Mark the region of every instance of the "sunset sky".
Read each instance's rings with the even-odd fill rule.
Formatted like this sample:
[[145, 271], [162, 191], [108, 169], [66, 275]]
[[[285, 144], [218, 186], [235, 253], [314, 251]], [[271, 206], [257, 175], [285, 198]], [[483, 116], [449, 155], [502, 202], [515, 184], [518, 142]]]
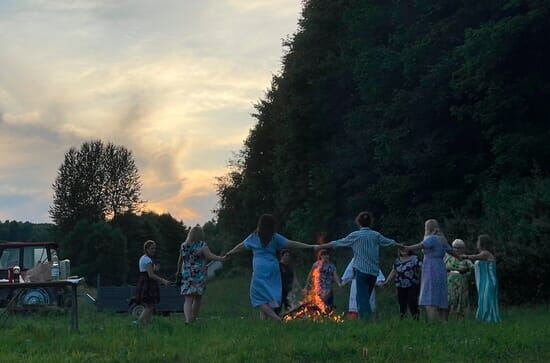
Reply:
[[262, 97], [269, 86], [272, 75], [280, 70], [282, 52], [281, 39], [295, 32], [301, 5], [301, 0], [127, 0], [27, 0], [1, 0], [0, 8], [0, 219], [50, 223], [48, 209], [52, 200], [51, 186], [64, 154], [72, 146], [79, 146], [83, 141], [97, 138], [126, 146], [133, 151], [143, 182], [142, 198], [148, 201], [145, 208], [158, 212], [168, 212], [188, 225], [209, 220], [216, 205], [214, 177], [225, 175], [227, 162], [240, 147], [254, 121], [251, 116], [253, 105]]

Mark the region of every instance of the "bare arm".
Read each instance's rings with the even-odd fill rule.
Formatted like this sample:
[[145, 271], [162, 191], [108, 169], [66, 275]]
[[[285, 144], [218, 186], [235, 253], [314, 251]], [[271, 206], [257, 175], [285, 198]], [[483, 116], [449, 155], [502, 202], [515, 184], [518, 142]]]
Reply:
[[473, 255], [463, 255], [462, 258], [464, 258], [468, 259], [472, 261], [479, 260], [494, 260], [494, 257], [490, 252], [486, 251], [481, 251], [480, 253]]
[[396, 272], [394, 268], [392, 268], [392, 269], [385, 281], [381, 286], [385, 286], [384, 287], [388, 284], [392, 282], [396, 275]]
[[209, 260], [221, 261], [221, 262], [225, 261], [225, 257], [219, 256], [212, 253], [207, 245], [206, 245], [202, 248], [202, 252], [205, 257]]
[[167, 280], [157, 275], [153, 270], [154, 270], [153, 265], [154, 264], [150, 263], [146, 265], [146, 269], [149, 277], [165, 285], [167, 285], [170, 283]]
[[462, 260], [462, 256], [458, 255], [455, 251], [451, 249], [452, 250], [448, 250], [447, 253], [452, 256], [460, 260]]
[[177, 264], [177, 274], [180, 274], [181, 273], [181, 269], [183, 261], [183, 257], [181, 253], [180, 253]]
[[403, 248], [408, 251], [415, 251], [419, 250], [423, 248], [423, 246], [422, 242], [416, 244], [407, 246], [408, 245], [403, 245]]
[[232, 249], [228, 252], [227, 252], [225, 256], [228, 256], [233, 254], [236, 253], [243, 251], [245, 249], [244, 244], [244, 242], [242, 242], [238, 244]]
[[335, 281], [336, 281], [338, 286], [341, 287], [343, 286], [342, 282], [339, 277], [335, 269], [333, 272], [333, 275]]
[[287, 247], [290, 248], [295, 248], [302, 249], [313, 248], [316, 246], [308, 244], [291, 240], [288, 240]]

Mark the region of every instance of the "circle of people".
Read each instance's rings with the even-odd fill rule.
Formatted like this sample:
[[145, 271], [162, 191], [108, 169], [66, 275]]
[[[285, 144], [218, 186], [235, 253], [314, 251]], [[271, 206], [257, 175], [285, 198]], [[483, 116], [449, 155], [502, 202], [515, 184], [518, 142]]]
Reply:
[[[293, 269], [290, 265], [290, 249], [312, 249], [318, 252], [318, 259], [312, 268], [321, 271], [314, 277], [319, 278], [320, 296], [328, 308], [333, 306], [332, 286], [335, 281], [340, 286], [351, 281], [349, 308], [350, 314], [366, 320], [370, 318], [375, 307], [375, 286], [385, 287], [395, 279], [401, 318], [405, 317], [408, 311], [414, 319], [418, 319], [420, 306], [425, 308], [428, 320], [447, 320], [450, 311], [463, 318], [469, 307], [468, 280], [473, 270], [478, 294], [477, 321], [500, 322], [497, 288], [496, 263], [493, 240], [489, 235], [483, 234], [477, 238], [477, 254], [465, 254], [465, 243], [458, 238], [450, 246], [436, 219], [428, 219], [424, 225], [424, 238], [422, 242], [412, 245], [404, 245], [384, 236], [371, 228], [373, 220], [371, 213], [364, 211], [357, 215], [355, 220], [359, 229], [340, 239], [322, 244], [308, 244], [288, 239], [275, 231], [276, 219], [268, 213], [259, 218], [256, 230], [222, 257], [211, 252], [206, 242], [201, 227], [197, 226], [190, 229], [186, 241], [181, 244], [176, 276], [181, 284], [181, 293], [184, 297], [184, 314], [186, 324], [192, 323], [198, 316], [206, 285], [207, 261], [225, 261], [233, 255], [244, 250], [251, 250], [253, 270], [250, 286], [250, 299], [252, 307], [260, 309], [262, 317], [280, 321], [280, 307], [290, 308], [289, 294], [295, 281]], [[144, 244], [144, 252], [139, 261], [139, 276], [136, 291], [136, 301], [146, 307], [134, 324], [146, 324], [151, 321], [155, 307], [160, 301], [159, 284], [168, 285], [172, 283], [158, 275], [158, 266], [153, 263], [157, 243], [149, 239]], [[353, 257], [341, 280], [337, 274], [335, 266], [330, 260], [327, 248], [350, 247], [353, 251]], [[397, 247], [397, 256], [386, 280], [379, 267], [380, 247]], [[423, 250], [424, 256], [422, 262], [413, 252]], [[307, 280], [311, 286], [311, 271]]]

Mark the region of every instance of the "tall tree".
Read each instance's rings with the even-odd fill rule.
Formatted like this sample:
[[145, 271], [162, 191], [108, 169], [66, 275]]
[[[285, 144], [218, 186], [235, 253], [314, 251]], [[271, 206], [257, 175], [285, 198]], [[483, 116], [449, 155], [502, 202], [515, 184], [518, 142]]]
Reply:
[[124, 147], [110, 143], [106, 145], [100, 140], [83, 142], [79, 150], [73, 147], [65, 154], [64, 161], [59, 168], [57, 177], [53, 184], [54, 195], [53, 204], [50, 208], [50, 215], [58, 227], [65, 232], [71, 230], [79, 220], [86, 219], [92, 222], [102, 221], [124, 212], [135, 210], [140, 204], [141, 183], [139, 177], [138, 171], [130, 151]]

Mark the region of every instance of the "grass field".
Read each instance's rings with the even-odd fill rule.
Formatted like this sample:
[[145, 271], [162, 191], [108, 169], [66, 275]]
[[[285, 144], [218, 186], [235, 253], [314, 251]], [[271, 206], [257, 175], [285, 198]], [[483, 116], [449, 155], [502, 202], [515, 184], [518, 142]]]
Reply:
[[[293, 322], [281, 324], [259, 320], [258, 313], [248, 306], [248, 276], [216, 280], [209, 284], [200, 318], [194, 326], [184, 326], [181, 314], [175, 314], [168, 317], [157, 317], [149, 327], [133, 326], [129, 316], [95, 312], [94, 307], [81, 302], [80, 334], [69, 333], [68, 315], [60, 314], [25, 316], [12, 316], [0, 333], [0, 362], [263, 362], [399, 362], [550, 362], [550, 311], [549, 307], [502, 309], [503, 323], [498, 325], [481, 324], [471, 319], [461, 322], [451, 321], [446, 324], [429, 324], [423, 321], [399, 321], [396, 315], [397, 306], [391, 290], [378, 295], [379, 315], [377, 322], [366, 324], [355, 321], [347, 321], [342, 324], [326, 323]], [[345, 308], [348, 288], [337, 291], [336, 302], [338, 307]]]

